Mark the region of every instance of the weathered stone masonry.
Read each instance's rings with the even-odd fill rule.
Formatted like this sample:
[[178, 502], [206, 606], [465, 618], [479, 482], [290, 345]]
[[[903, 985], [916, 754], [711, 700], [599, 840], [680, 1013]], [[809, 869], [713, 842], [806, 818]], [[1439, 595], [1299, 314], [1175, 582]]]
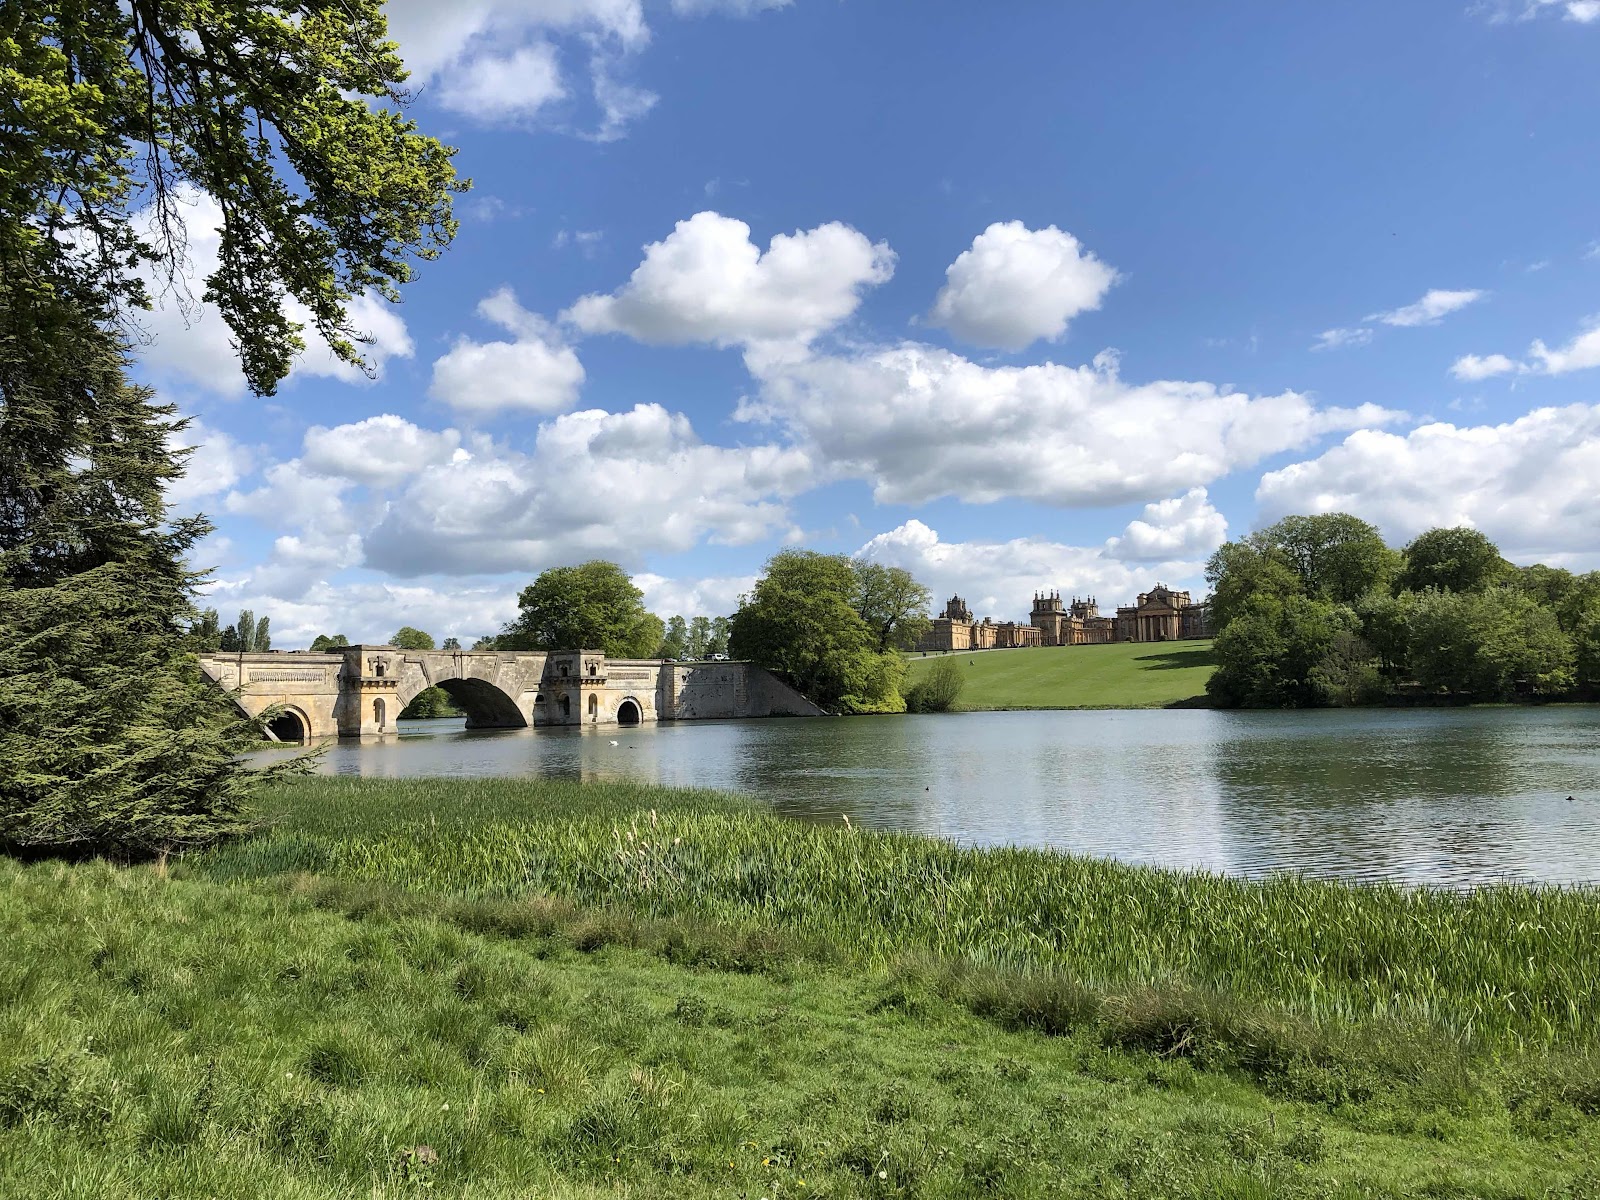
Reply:
[[220, 686], [235, 692], [239, 703], [251, 716], [281, 705], [285, 714], [273, 723], [273, 734], [282, 740], [330, 737], [375, 737], [394, 733], [399, 713], [426, 687], [439, 685], [466, 714], [468, 728], [637, 724], [646, 722], [762, 716], [821, 715], [822, 710], [761, 667], [739, 662], [672, 663], [659, 660], [614, 660], [600, 652], [418, 651], [364, 644], [325, 653], [215, 653], [200, 656], [201, 669]]

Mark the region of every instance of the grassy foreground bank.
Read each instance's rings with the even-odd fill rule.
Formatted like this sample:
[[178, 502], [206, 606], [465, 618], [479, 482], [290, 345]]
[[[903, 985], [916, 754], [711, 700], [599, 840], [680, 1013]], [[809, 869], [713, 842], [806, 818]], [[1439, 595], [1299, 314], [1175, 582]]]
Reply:
[[[1215, 666], [1211, 639], [1165, 643], [1122, 643], [1094, 646], [1050, 647], [949, 654], [964, 669], [965, 683], [957, 708], [968, 710], [1166, 707], [1186, 703], [1204, 703], [1206, 682]], [[941, 657], [912, 655], [909, 660], [912, 681]]]
[[1583, 1196], [1597, 1193], [1596, 941], [1600, 903], [1591, 893], [1498, 891], [1463, 898], [1285, 882], [1245, 885], [1012, 851], [980, 854], [918, 839], [791, 825], [723, 796], [637, 787], [497, 781], [362, 782], [321, 779], [287, 785], [272, 798], [282, 822], [263, 837], [161, 870], [0, 863], [0, 1194], [111, 1196], [1040, 1196]]

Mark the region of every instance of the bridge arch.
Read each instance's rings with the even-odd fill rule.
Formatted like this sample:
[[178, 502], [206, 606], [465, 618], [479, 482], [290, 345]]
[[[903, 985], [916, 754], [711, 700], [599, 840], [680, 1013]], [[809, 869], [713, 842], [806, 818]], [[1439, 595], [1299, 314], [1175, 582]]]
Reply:
[[285, 705], [279, 713], [267, 722], [267, 729], [278, 742], [306, 744], [310, 739], [311, 721], [305, 712], [296, 705]]
[[449, 696], [452, 702], [467, 715], [467, 728], [523, 728], [529, 725], [515, 698], [492, 679], [475, 674], [462, 673], [462, 660], [458, 655], [428, 654], [422, 662], [407, 660], [401, 671], [401, 681], [397, 691], [398, 711], [402, 710], [422, 691], [430, 686], [437, 686]]
[[642, 720], [642, 707], [634, 697], [627, 697], [622, 700], [618, 706], [616, 716], [617, 724], [625, 726], [631, 726], [640, 724]]

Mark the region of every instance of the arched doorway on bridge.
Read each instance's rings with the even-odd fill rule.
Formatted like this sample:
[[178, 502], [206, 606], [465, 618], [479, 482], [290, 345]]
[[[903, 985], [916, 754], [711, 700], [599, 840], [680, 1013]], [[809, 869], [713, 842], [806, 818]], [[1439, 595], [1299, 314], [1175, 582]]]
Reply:
[[309, 740], [309, 730], [303, 715], [293, 709], [286, 709], [268, 722], [266, 727], [278, 742], [303, 744]]
[[631, 726], [641, 724], [642, 714], [640, 707], [636, 701], [630, 698], [622, 701], [617, 710], [617, 720], [620, 725]]
[[599, 702], [598, 695], [591, 693], [588, 698], [588, 717], [591, 722], [598, 722]]
[[387, 727], [387, 711], [385, 701], [381, 698], [374, 698], [373, 703], [373, 720], [377, 730], [382, 733]]

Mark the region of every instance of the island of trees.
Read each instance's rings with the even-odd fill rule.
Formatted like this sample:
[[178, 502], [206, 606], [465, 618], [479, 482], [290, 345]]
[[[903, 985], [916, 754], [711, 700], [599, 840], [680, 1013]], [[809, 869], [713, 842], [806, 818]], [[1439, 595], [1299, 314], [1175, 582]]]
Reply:
[[1482, 532], [1465, 527], [1429, 529], [1401, 549], [1391, 548], [1372, 525], [1346, 513], [1291, 517], [1218, 549], [1208, 564], [1218, 666], [1207, 687], [1213, 702], [1223, 706], [1300, 707], [1397, 702], [1484, 701], [1593, 697], [1600, 692], [1600, 571], [1581, 575], [1548, 565], [1514, 566]]

